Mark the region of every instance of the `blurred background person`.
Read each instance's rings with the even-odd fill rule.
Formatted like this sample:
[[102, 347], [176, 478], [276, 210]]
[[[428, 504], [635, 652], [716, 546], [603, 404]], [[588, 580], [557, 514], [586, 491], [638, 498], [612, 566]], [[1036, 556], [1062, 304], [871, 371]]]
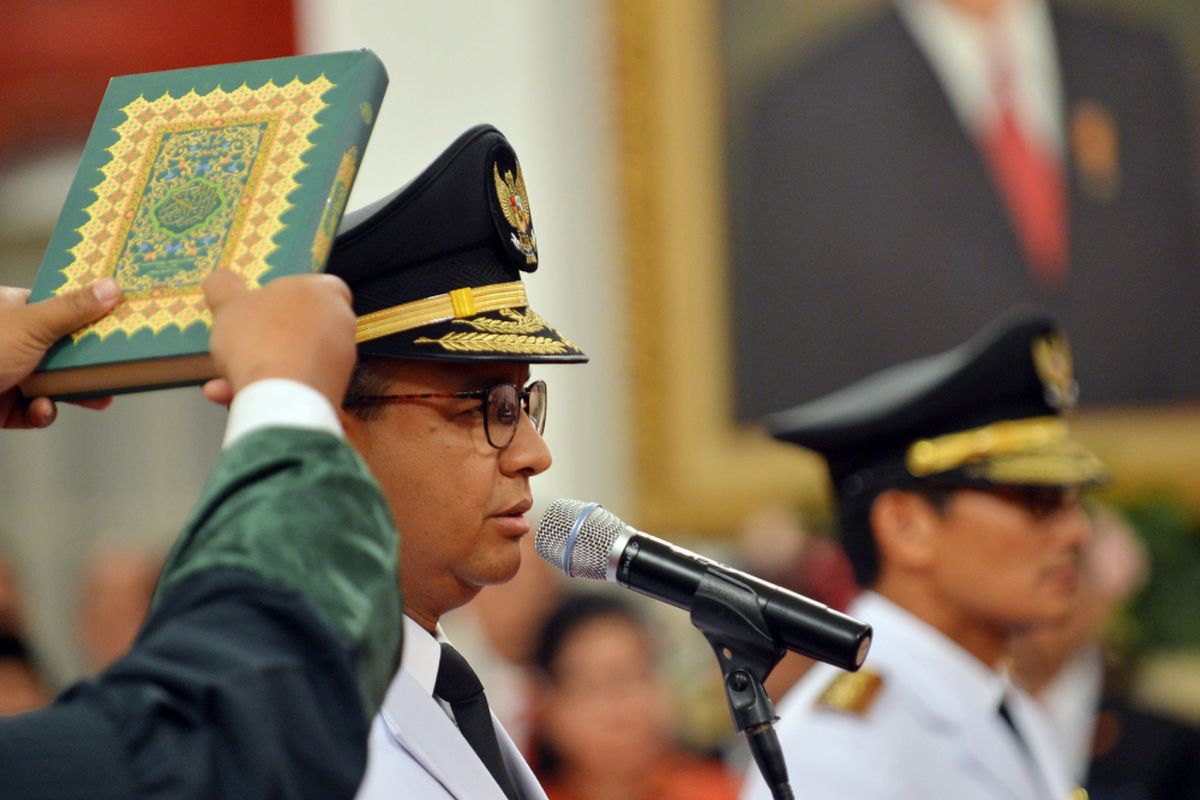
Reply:
[[1049, 309], [1070, 332], [1079, 374], [1085, 376], [1089, 406], [1200, 398], [1200, 329], [1194, 309], [1200, 302], [1195, 166], [1186, 84], [1165, 40], [1153, 32], [1072, 4], [1034, 0], [895, 0], [817, 51], [778, 67], [753, 96], [734, 95], [730, 153], [733, 280], [740, 417], [751, 420], [802, 398], [814, 397], [896, 362], [952, 346], [1005, 309], [1024, 300]]
[[675, 745], [670, 692], [660, 677], [659, 655], [652, 631], [629, 603], [605, 590], [569, 595], [550, 615], [540, 633], [534, 659], [540, 681], [533, 741], [533, 767], [550, 800], [733, 800], [737, 795], [737, 780], [718, 762], [695, 757]]
[[85, 670], [90, 674], [98, 673], [114, 662], [128, 651], [149, 611], [151, 599], [162, 562], [162, 557], [145, 549], [127, 545], [114, 545], [94, 550], [84, 570], [80, 590], [78, 635]]
[[14, 566], [8, 557], [0, 555], [0, 716], [14, 715], [46, 706], [52, 700], [52, 694], [28, 645], [22, 597]]
[[[762, 507], [747, 515], [736, 532], [737, 554], [740, 568], [769, 582], [811, 598], [834, 609], [845, 612], [860, 590], [854, 578], [853, 570], [837, 540], [807, 528], [799, 511], [781, 505]], [[816, 661], [789, 650], [764, 681], [764, 685], [773, 701], [778, 702]]]
[[1081, 558], [1078, 592], [1071, 612], [1064, 620], [1032, 630], [1018, 639], [1013, 648], [1013, 679], [1032, 693], [1049, 712], [1074, 777], [1087, 788], [1091, 800], [1182, 800], [1200, 797], [1200, 729], [1160, 713], [1141, 708], [1128, 696], [1126, 683], [1132, 664], [1107, 639], [1120, 605], [1142, 586], [1147, 576], [1147, 553], [1126, 521], [1111, 510], [1100, 506], [1093, 515], [1093, 536]]

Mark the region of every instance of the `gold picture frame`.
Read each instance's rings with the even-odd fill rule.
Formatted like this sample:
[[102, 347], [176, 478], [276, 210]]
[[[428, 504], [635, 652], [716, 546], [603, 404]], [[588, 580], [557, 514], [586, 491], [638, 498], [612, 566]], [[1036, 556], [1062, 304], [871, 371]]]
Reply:
[[[759, 428], [734, 422], [730, 310], [727, 305], [728, 260], [724, 182], [719, 9], [716, 0], [613, 0], [620, 177], [627, 249], [625, 257], [634, 384], [635, 512], [629, 516], [645, 529], [700, 535], [727, 535], [756, 507], [783, 503], [821, 514], [827, 507], [827, 480], [821, 459], [810, 453], [771, 441]], [[1071, 421], [1077, 437], [1093, 448], [1114, 469], [1113, 497], [1161, 487], [1200, 510], [1200, 407], [1090, 411]]]

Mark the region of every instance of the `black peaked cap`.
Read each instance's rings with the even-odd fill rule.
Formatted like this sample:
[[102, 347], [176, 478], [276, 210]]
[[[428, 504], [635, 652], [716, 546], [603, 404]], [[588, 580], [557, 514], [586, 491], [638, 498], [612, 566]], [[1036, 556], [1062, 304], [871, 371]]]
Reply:
[[826, 457], [837, 493], [844, 495], [924, 480], [932, 482], [1071, 486], [1101, 483], [1108, 473], [1096, 457], [1068, 437], [1064, 415], [1073, 407], [1077, 393], [1065, 336], [1051, 315], [1024, 305], [1010, 311], [963, 344], [945, 352], [893, 366], [824, 397], [768, 417], [765, 422], [773, 437], [814, 450]]
[[521, 275], [539, 267], [536, 236], [523, 173], [509, 141], [491, 125], [478, 125], [462, 134], [418, 176], [396, 192], [343, 217], [326, 269], [346, 281], [352, 292], [355, 312], [359, 319], [358, 348], [360, 355], [437, 360], [496, 360], [530, 362], [581, 362], [588, 356], [529, 308]]

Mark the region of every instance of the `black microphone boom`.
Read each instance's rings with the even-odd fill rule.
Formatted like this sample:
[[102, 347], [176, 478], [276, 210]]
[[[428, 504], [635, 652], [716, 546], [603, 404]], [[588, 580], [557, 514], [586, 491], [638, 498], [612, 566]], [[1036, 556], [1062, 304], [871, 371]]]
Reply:
[[630, 527], [597, 504], [561, 498], [549, 506], [540, 523], [535, 540], [539, 555], [569, 576], [614, 582], [690, 612], [703, 578], [713, 572], [737, 583], [753, 593], [771, 637], [782, 647], [847, 670], [857, 670], [864, 661], [871, 642], [871, 626], [803, 596], [705, 558]]

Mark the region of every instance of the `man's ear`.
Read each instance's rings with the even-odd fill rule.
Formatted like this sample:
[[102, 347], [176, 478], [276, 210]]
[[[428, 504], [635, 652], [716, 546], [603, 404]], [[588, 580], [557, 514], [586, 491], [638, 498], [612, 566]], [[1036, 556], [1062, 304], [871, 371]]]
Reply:
[[365, 425], [364, 421], [354, 414], [347, 411], [339, 406], [336, 410], [338, 418], [346, 435], [347, 441], [361, 453], [361, 444], [366, 440], [364, 427]]
[[870, 510], [870, 523], [881, 557], [881, 562], [907, 571], [921, 571], [931, 563], [935, 548], [935, 542], [942, 520], [942, 513], [924, 498], [914, 493], [895, 489], [883, 491], [875, 500]]

